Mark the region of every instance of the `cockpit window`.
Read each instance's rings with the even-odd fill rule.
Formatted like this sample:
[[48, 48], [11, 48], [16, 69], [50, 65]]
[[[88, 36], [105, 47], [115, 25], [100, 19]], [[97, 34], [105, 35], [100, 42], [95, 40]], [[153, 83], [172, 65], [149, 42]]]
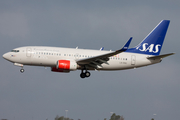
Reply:
[[11, 52], [19, 52], [19, 50], [11, 50]]

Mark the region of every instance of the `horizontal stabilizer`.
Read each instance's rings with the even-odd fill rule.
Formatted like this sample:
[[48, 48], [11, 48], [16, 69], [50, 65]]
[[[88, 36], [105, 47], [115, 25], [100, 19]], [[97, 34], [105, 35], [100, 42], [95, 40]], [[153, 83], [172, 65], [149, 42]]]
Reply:
[[159, 55], [157, 56], [147, 57], [147, 59], [159, 59], [167, 57], [176, 53], [170, 53], [168, 54]]

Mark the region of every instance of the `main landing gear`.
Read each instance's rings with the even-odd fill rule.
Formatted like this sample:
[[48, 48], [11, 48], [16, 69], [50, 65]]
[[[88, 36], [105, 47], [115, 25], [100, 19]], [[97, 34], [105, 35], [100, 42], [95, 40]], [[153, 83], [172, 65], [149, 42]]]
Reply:
[[[85, 69], [82, 69], [82, 72], [81, 71], [80, 77], [82, 78], [89, 77], [91, 75], [90, 72], [89, 72]], [[84, 72], [83, 73], [84, 70], [86, 71]]]

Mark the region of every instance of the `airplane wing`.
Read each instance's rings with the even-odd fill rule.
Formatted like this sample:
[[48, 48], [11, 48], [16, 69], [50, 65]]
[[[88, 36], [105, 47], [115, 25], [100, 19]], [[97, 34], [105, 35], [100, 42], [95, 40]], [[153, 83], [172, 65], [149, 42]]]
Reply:
[[132, 40], [132, 36], [127, 42], [121, 49], [108, 53], [92, 57], [83, 59], [76, 60], [77, 64], [81, 65], [79, 66], [83, 66], [85, 65], [86, 67], [90, 66], [88, 67], [92, 67], [96, 69], [97, 68], [102, 68], [101, 64], [106, 63], [104, 64], [108, 64], [109, 57], [116, 55], [127, 50]]

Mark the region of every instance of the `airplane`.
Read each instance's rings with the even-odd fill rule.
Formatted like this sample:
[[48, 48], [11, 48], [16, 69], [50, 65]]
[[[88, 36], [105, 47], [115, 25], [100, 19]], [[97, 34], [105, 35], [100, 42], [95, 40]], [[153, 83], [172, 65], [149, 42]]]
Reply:
[[170, 21], [171, 20], [162, 20], [137, 46], [133, 48], [128, 48], [132, 40], [132, 36], [122, 48], [115, 51], [107, 51], [102, 49], [98, 50], [82, 49], [77, 48], [79, 47], [73, 48], [52, 47], [44, 46], [31, 46], [19, 47], [12, 50], [4, 54], [3, 58], [11, 62], [16, 66], [21, 66], [20, 72], [23, 73], [24, 69], [23, 70], [24, 65], [36, 66], [40, 66], [51, 67], [51, 72], [58, 72], [69, 73], [70, 71], [81, 70], [80, 77], [83, 78], [90, 77], [90, 70], [95, 70], [99, 71], [104, 70], [108, 71], [119, 70], [131, 69], [150, 65], [160, 63], [162, 59], [168, 56], [175, 54], [176, 53], [172, 53], [160, 55], [160, 53], [165, 37]]

